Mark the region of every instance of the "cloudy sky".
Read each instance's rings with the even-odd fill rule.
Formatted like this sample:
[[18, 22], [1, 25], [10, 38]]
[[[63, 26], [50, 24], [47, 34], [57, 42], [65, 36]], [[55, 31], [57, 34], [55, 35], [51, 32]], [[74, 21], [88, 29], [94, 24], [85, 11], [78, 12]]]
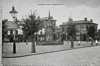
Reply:
[[56, 20], [57, 18], [57, 25], [61, 24], [62, 22], [66, 22], [70, 16], [72, 19], [73, 17], [73, 21], [74, 20], [84, 19], [84, 17], [88, 17], [88, 20], [92, 19], [91, 18], [93, 19], [95, 23], [99, 24], [99, 25], [98, 25], [100, 29], [100, 24], [99, 20], [100, 22], [100, 0], [0, 0], [1, 1], [0, 3], [2, 6], [3, 14], [3, 18], [9, 18], [9, 20], [11, 19], [10, 16], [9, 11], [10, 11], [12, 6], [14, 5], [15, 6], [17, 11], [19, 12], [17, 16], [18, 16], [19, 20], [20, 19], [23, 17], [27, 17], [28, 13], [29, 14], [31, 13], [29, 12], [36, 11], [36, 15], [41, 15], [39, 16], [44, 17], [48, 16], [48, 14], [49, 10], [50, 10], [52, 17], [53, 15]]

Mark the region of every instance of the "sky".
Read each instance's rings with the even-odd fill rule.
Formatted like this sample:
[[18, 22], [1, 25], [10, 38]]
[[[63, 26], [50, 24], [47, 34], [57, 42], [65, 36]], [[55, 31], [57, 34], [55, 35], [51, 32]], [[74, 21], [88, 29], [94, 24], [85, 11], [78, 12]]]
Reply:
[[100, 28], [100, 21], [99, 23], [100, 19], [100, 0], [0, 0], [0, 2], [2, 10], [3, 14], [2, 12], [3, 19], [8, 18], [10, 21], [11, 19], [11, 15], [9, 14], [9, 10], [10, 11], [12, 6], [14, 5], [15, 6], [17, 11], [18, 11], [17, 17], [19, 18], [17, 19], [21, 19], [26, 17], [34, 11], [35, 12], [37, 13], [35, 14], [41, 17], [45, 17], [48, 16], [49, 10], [51, 14], [51, 16], [53, 16], [57, 21], [57, 25], [59, 25], [63, 23], [63, 22], [67, 22], [68, 20], [68, 18], [73, 18], [73, 20], [82, 20], [86, 17], [89, 19], [87, 20], [93, 19], [94, 23], [97, 23], [98, 24], [98, 28]]

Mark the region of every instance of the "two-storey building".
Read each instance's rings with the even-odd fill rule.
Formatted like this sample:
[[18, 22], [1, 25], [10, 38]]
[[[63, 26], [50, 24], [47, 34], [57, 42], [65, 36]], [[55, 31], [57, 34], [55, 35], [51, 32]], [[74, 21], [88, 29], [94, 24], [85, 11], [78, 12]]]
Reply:
[[73, 19], [71, 18], [69, 18], [68, 22], [66, 22], [59, 26], [61, 26], [63, 32], [67, 34], [68, 27], [72, 25], [72, 24], [75, 25], [76, 35], [76, 40], [87, 40], [88, 39], [88, 35], [87, 32], [88, 28], [92, 26], [96, 28], [94, 29], [97, 30], [97, 28], [98, 24], [94, 23], [92, 19], [88, 20], [87, 18], [84, 18], [84, 20], [73, 21]]

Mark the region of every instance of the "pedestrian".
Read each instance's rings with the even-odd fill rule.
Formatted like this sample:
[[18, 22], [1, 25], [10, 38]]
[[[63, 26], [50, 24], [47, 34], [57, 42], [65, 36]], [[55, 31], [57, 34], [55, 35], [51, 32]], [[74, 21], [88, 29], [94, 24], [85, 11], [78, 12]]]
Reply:
[[80, 41], [79, 39], [78, 44], [80, 47]]
[[91, 40], [91, 46], [93, 46], [93, 44], [94, 40], [92, 38]]
[[71, 44], [71, 48], [74, 48], [74, 44], [72, 39]]
[[74, 47], [73, 36], [72, 38], [71, 36], [71, 48], [75, 48]]
[[95, 41], [91, 38], [93, 37], [89, 37], [90, 43], [91, 41], [91, 46], [93, 46], [93, 41]]
[[96, 47], [98, 45], [98, 41], [96, 39], [95, 44], [96, 42]]

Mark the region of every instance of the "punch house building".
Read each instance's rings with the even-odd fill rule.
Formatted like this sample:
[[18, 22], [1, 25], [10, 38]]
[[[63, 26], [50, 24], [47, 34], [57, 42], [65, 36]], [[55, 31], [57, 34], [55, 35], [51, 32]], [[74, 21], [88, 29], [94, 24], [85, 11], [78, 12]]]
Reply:
[[14, 41], [18, 41], [22, 39], [21, 37], [23, 37], [23, 31], [22, 30], [24, 22], [23, 21], [19, 21], [16, 16], [17, 12], [18, 13], [15, 8], [14, 6], [13, 6], [11, 11], [9, 11], [9, 15], [10, 13], [13, 19], [14, 20], [10, 21], [7, 19], [2, 20], [2, 29], [3, 41], [13, 42]]
[[23, 31], [22, 30], [23, 26], [21, 26], [25, 23], [22, 21], [15, 22], [13, 21], [9, 21], [5, 20], [7, 21], [2, 21], [6, 23], [2, 26], [4, 26], [3, 30], [4, 36], [3, 37], [3, 41], [5, 41], [12, 42], [14, 37], [13, 36], [14, 32], [16, 36], [15, 35], [16, 41], [20, 41], [23, 36]]
[[[79, 40], [84, 41], [89, 40], [90, 35], [89, 37], [88, 32], [89, 27], [90, 28], [93, 29], [90, 27], [94, 27], [96, 33], [98, 24], [94, 23], [92, 19], [88, 20], [87, 18], [84, 18], [84, 20], [73, 21], [73, 19], [71, 18], [69, 18], [68, 22], [66, 22], [61, 25], [60, 26], [62, 30], [62, 32], [63, 32], [67, 35], [68, 34], [67, 30], [70, 28], [67, 28], [73, 25], [74, 25], [75, 30], [72, 31], [75, 31], [75, 37], [76, 35], [75, 40]], [[67, 38], [66, 38], [67, 40], [69, 39]]]

